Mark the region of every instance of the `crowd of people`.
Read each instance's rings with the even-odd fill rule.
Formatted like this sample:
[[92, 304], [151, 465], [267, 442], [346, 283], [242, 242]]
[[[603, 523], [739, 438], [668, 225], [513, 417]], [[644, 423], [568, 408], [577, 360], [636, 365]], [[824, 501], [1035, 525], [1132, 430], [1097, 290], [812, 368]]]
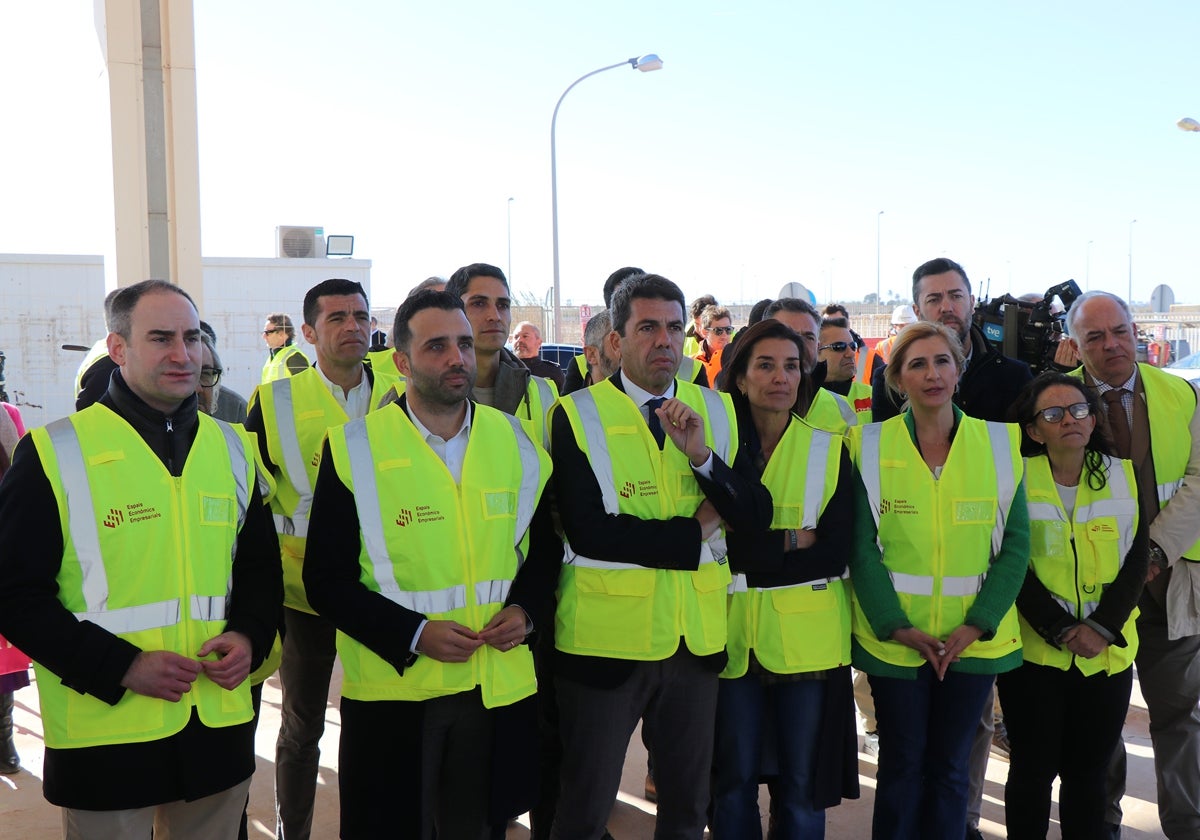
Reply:
[[[1070, 306], [1058, 370], [1040, 374], [997, 351], [971, 322], [975, 302], [965, 268], [940, 257], [913, 272], [913, 304], [892, 313], [893, 336], [868, 351], [845, 309], [789, 298], [759, 302], [742, 328], [711, 295], [689, 303], [670, 279], [626, 266], [603, 284], [605, 308], [586, 324], [583, 351], [564, 371], [539, 359], [539, 327], [511, 321], [511, 293], [503, 271], [479, 262], [421, 283], [397, 309], [388, 346], [359, 283], [327, 279], [305, 294], [300, 328], [316, 359], [300, 353], [289, 314], [267, 315], [262, 383], [247, 400], [222, 386], [219, 342], [184, 290], [160, 280], [125, 286], [105, 299], [106, 337], [80, 369], [76, 414], [25, 433], [15, 412], [0, 413], [0, 773], [20, 770], [11, 735], [11, 703], [32, 658], [45, 728], [45, 798], [62, 809], [64, 837], [243, 837], [262, 682], [277, 670], [283, 698], [275, 759], [277, 837], [311, 837], [321, 738], [334, 660], [341, 659], [339, 818], [342, 838], [495, 838], [527, 811], [535, 838], [604, 839], [632, 733], [641, 725], [659, 838], [760, 838], [765, 815], [773, 838], [824, 838], [827, 810], [859, 795], [857, 707], [878, 764], [872, 838], [976, 839], [987, 758], [1002, 719], [1011, 759], [1003, 804], [1008, 838], [1046, 838], [1055, 779], [1063, 838], [1119, 838], [1126, 758], [1121, 737], [1135, 665], [1149, 711], [1162, 830], [1172, 840], [1200, 837], [1200, 415], [1194, 386], [1136, 361], [1134, 318], [1123, 299], [1090, 291]], [[761, 784], [770, 788], [770, 815], [759, 814]]]

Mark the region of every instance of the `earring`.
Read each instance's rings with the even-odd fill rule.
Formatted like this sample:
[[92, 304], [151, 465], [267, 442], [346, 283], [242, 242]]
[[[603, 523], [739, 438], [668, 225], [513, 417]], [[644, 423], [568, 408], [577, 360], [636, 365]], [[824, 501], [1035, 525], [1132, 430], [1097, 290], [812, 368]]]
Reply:
[[908, 396], [906, 392], [899, 392], [899, 396], [900, 396], [902, 400], [907, 400]]

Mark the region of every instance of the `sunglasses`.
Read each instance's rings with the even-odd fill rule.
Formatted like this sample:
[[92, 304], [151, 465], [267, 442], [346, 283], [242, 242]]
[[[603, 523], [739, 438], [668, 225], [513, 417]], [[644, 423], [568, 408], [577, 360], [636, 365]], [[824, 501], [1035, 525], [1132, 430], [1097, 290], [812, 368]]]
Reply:
[[1076, 420], [1083, 420], [1092, 414], [1091, 408], [1085, 401], [1067, 406], [1051, 406], [1035, 412], [1035, 416], [1041, 416], [1046, 422], [1056, 424], [1062, 421], [1067, 412]]
[[848, 350], [857, 350], [858, 346], [856, 342], [851, 342], [837, 341], [828, 344], [822, 345], [818, 347], [818, 352], [829, 349], [833, 350], [836, 353], [844, 353]]
[[220, 378], [223, 371], [221, 368], [201, 367], [199, 380], [202, 387], [212, 387], [216, 385]]
[[272, 328], [263, 330], [263, 335], [269, 335], [284, 331], [286, 329], [281, 327], [276, 327]]
[[709, 329], [709, 332], [718, 335], [732, 335], [735, 328], [731, 325], [726, 327], [714, 327]]

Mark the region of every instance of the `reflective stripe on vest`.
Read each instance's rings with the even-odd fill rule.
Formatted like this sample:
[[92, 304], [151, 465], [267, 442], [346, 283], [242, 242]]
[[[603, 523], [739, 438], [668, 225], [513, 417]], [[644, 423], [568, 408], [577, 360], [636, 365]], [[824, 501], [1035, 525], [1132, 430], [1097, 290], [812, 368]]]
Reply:
[[[380, 588], [380, 593], [393, 602], [419, 613], [443, 613], [466, 607], [466, 586], [460, 585], [440, 590], [413, 592], [400, 589], [387, 548], [376, 478], [375, 464], [365, 423], [361, 420], [346, 424], [344, 430], [364, 546], [371, 563], [373, 576]], [[517, 501], [514, 548], [518, 570], [525, 560], [520, 547], [536, 510], [540, 477], [540, 465], [537, 448], [518, 419], [506, 414], [501, 414], [509, 423], [516, 439], [521, 467], [521, 484]], [[477, 583], [474, 588], [477, 603], [504, 603], [511, 582], [494, 580]]]
[[[617, 516], [620, 512], [611, 458], [604, 429], [594, 397], [586, 388], [571, 394], [583, 427], [583, 432], [588, 444], [589, 462], [599, 485], [605, 513]], [[722, 399], [718, 392], [698, 386], [704, 400], [714, 444], [722, 449], [717, 453], [727, 464], [731, 429]], [[595, 560], [576, 553], [568, 542], [565, 548], [564, 562], [588, 568], [638, 570], [648, 567], [637, 564]], [[719, 529], [715, 534], [702, 543], [701, 565], [721, 560], [728, 554], [723, 530]]]
[[[996, 518], [991, 534], [991, 560], [999, 553], [1002, 547], [1007, 515], [1016, 492], [1016, 478], [1013, 472], [1011, 444], [1006, 425], [988, 421], [986, 425], [991, 447], [996, 475], [998, 500]], [[888, 570], [897, 594], [933, 597], [934, 576], [906, 574]], [[942, 595], [964, 597], [978, 594], [987, 576], [982, 574], [967, 576], [942, 576]], [[880, 470], [875, 468], [860, 471], [868, 497], [877, 532], [876, 543], [881, 552], [884, 548], [878, 537], [881, 501]], [[862, 463], [878, 465], [880, 457], [880, 435], [882, 424], [868, 424], [862, 430]]]
[[[991, 447], [997, 482], [997, 503], [996, 521], [991, 533], [991, 554], [993, 559], [1000, 552], [1003, 542], [1007, 513], [1015, 496], [1017, 483], [1012, 467], [1012, 448], [1006, 424], [987, 421], [986, 425]], [[880, 470], [876, 468], [859, 471], [868, 497], [877, 532], [880, 524], [880, 509], [882, 498]], [[880, 460], [880, 437], [882, 424], [874, 423], [862, 427], [861, 459], [863, 464], [877, 465]], [[903, 590], [915, 594], [931, 595], [932, 589], [925, 591], [922, 586], [916, 586], [923, 591]], [[882, 552], [883, 548], [877, 535], [876, 542]], [[969, 594], [979, 590], [975, 589], [959, 594]], [[958, 588], [965, 588], [967, 584], [957, 584]]]
[[749, 587], [747, 574], [741, 573], [734, 574], [728, 589], [729, 595], [753, 591], [767, 592], [773, 590], [810, 587], [815, 588], [822, 588], [837, 581], [849, 579], [849, 572], [848, 570], [838, 577], [819, 578], [794, 584], [788, 584], [777, 587]]
[[285, 378], [268, 383], [274, 399], [276, 422], [284, 464], [287, 470], [288, 479], [299, 496], [293, 516], [289, 517], [276, 512], [273, 516], [278, 534], [306, 538], [313, 493], [307, 472], [305, 460], [301, 452], [292, 391], [290, 380]]
[[[47, 425], [46, 430], [59, 462], [61, 483], [67, 495], [68, 527], [81, 570], [81, 588], [87, 609], [73, 614], [80, 620], [87, 620], [115, 634], [141, 631], [173, 626], [179, 622], [181, 615], [179, 598], [116, 609], [108, 609], [109, 586], [94, 515], [90, 502], [92, 495], [80, 442], [75, 428], [68, 418]], [[248, 463], [240, 438], [226, 422], [213, 420], [222, 431], [234, 473], [238, 511], [238, 531], [243, 526], [249, 503], [249, 493], [246, 478]], [[190, 614], [193, 619], [208, 620], [226, 617], [227, 596], [195, 596], [191, 597]], [[233, 585], [230, 578], [226, 588], [227, 595]]]
[[557, 400], [557, 395], [552, 385], [547, 379], [534, 375], [530, 375], [530, 383], [535, 386], [538, 396], [537, 410], [541, 416], [529, 418], [535, 423], [535, 428], [541, 427], [542, 431], [542, 446], [548, 451], [550, 447], [550, 430], [546, 418], [547, 413]]

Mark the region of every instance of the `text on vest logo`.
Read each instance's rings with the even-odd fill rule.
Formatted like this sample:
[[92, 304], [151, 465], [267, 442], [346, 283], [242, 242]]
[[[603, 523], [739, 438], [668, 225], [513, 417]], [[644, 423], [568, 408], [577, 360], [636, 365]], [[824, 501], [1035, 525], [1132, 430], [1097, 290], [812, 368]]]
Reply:
[[915, 505], [904, 499], [884, 499], [880, 501], [879, 511], [880, 515], [890, 514], [901, 515], [914, 515], [918, 512]]
[[103, 525], [108, 528], [115, 528], [123, 522], [124, 518], [123, 512], [117, 508], [111, 508], [109, 512], [105, 517], [103, 521]]
[[401, 510], [395, 521], [398, 526], [404, 527], [411, 523], [412, 519], [412, 512], [407, 509], [401, 509]]

